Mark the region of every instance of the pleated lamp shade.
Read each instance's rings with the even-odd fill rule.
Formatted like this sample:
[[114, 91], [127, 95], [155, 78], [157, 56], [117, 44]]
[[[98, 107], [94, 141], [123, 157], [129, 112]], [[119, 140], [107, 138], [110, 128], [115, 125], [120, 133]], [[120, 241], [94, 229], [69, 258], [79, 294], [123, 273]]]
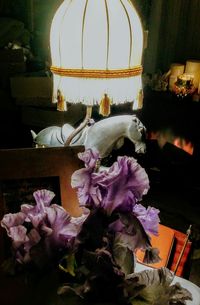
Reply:
[[82, 103], [88, 106], [99, 104], [106, 99], [112, 104], [117, 104], [129, 102], [133, 102], [133, 109], [141, 108], [142, 104], [142, 84], [141, 80], [142, 68], [141, 64], [143, 47], [143, 31], [140, 19], [135, 9], [130, 0], [65, 0], [58, 9], [53, 19], [50, 34], [50, 41], [52, 65], [51, 70], [53, 74], [53, 102], [60, 102], [60, 110], [65, 110], [65, 102], [74, 103]]

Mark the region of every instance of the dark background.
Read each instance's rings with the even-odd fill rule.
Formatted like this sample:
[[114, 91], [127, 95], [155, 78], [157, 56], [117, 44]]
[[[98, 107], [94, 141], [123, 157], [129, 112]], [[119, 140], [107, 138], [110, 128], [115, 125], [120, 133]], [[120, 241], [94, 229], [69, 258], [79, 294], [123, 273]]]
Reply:
[[[10, 84], [10, 78], [16, 75], [36, 77], [48, 77], [50, 60], [49, 43], [49, 33], [51, 21], [56, 9], [63, 0], [0, 0], [0, 66], [1, 70], [0, 81], [0, 148], [14, 148], [31, 147], [33, 143], [30, 132], [30, 128], [36, 131], [51, 125], [61, 125], [68, 120], [71, 115], [58, 113], [51, 103], [51, 93], [41, 100], [38, 86], [31, 88], [31, 92], [38, 92], [34, 98], [23, 98], [19, 99], [14, 96]], [[190, 142], [194, 145], [194, 152], [192, 156], [167, 141], [163, 147], [159, 146], [156, 140], [146, 139], [147, 147], [147, 153], [143, 156], [136, 156], [138, 160], [145, 168], [149, 175], [151, 186], [149, 193], [144, 199], [144, 204], [155, 206], [161, 210], [160, 216], [163, 223], [181, 231], [185, 232], [191, 222], [194, 226], [194, 239], [195, 250], [199, 250], [200, 204], [200, 159], [199, 126], [200, 106], [199, 102], [193, 102], [191, 98], [179, 99], [169, 92], [156, 92], [146, 87], [144, 93], [144, 106], [137, 114], [147, 128], [148, 132], [152, 131], [165, 133], [168, 129], [175, 137], [181, 137]], [[144, 51], [143, 61], [145, 73], [166, 72], [172, 62], [179, 62], [184, 63], [188, 59], [200, 60], [200, 20], [199, 16], [200, 6], [200, 0], [148, 0], [144, 1], [134, 0], [136, 6], [140, 15], [144, 29], [148, 31], [148, 42], [147, 47]], [[5, 56], [1, 52], [8, 48], [9, 42], [19, 44], [22, 57], [13, 55], [5, 60]], [[134, 148], [131, 143], [125, 140], [125, 146], [111, 157], [116, 158], [118, 154], [134, 155]], [[131, 113], [129, 105], [121, 107], [112, 107], [112, 114]], [[79, 111], [73, 124], [77, 126], [84, 116], [84, 111]], [[101, 119], [96, 108], [92, 114], [96, 120]], [[198, 283], [199, 279], [195, 278], [194, 282]], [[53, 119], [49, 119], [51, 113]], [[20, 90], [24, 90], [23, 85]], [[37, 125], [32, 123], [37, 121]]]

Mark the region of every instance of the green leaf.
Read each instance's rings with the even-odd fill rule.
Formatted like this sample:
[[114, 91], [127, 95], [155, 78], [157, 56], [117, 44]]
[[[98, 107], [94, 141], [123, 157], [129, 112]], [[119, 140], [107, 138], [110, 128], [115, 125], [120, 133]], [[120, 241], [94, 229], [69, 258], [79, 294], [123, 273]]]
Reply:
[[74, 254], [69, 254], [71, 255], [67, 255], [62, 259], [62, 263], [59, 264], [59, 269], [65, 272], [71, 274], [69, 275], [75, 276], [75, 270], [77, 266], [75, 256]]

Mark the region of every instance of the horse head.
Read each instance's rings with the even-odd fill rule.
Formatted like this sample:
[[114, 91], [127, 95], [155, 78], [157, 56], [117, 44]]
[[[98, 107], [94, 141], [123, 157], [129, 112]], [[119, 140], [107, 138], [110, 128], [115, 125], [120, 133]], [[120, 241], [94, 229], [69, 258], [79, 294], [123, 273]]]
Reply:
[[132, 118], [132, 122], [129, 126], [127, 130], [127, 135], [130, 140], [134, 143], [135, 147], [135, 152], [138, 153], [145, 153], [146, 151], [146, 146], [145, 142], [146, 134], [146, 128], [136, 115], [133, 115]]

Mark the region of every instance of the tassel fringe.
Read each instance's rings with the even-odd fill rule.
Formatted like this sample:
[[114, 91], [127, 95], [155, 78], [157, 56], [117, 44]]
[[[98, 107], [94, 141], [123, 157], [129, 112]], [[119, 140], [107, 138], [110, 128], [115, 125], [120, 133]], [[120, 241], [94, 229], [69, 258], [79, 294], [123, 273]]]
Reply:
[[64, 97], [59, 89], [57, 91], [57, 110], [60, 111], [66, 111], [67, 109], [67, 105], [64, 99]]
[[104, 116], [109, 116], [110, 114], [111, 108], [110, 110], [111, 101], [107, 94], [104, 94], [104, 96], [100, 102], [99, 114], [103, 115]]

